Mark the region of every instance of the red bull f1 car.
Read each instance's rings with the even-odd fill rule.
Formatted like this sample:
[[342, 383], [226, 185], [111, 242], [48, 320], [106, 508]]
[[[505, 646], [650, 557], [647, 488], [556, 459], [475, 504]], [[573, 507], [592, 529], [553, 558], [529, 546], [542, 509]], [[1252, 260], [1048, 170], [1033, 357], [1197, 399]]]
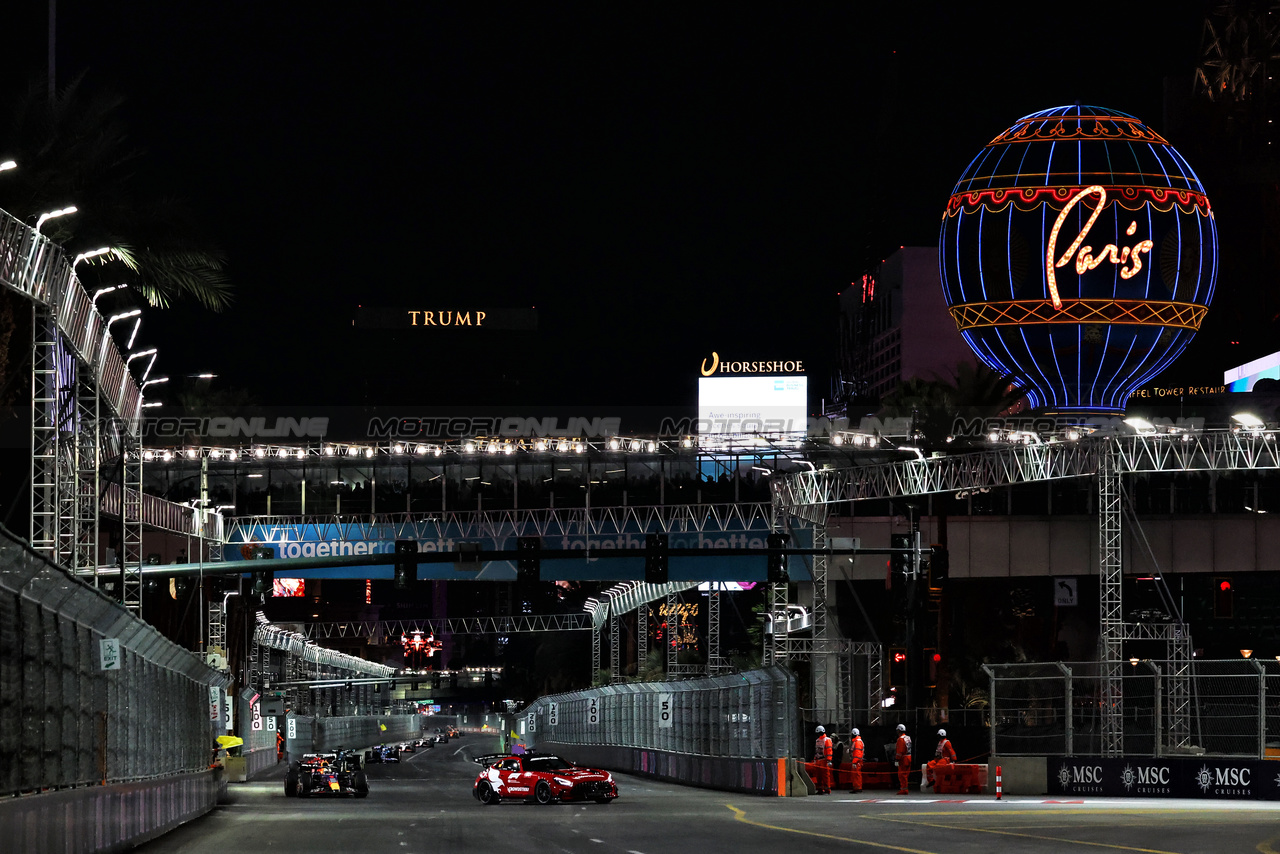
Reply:
[[305, 754], [301, 760], [294, 763], [287, 773], [285, 784], [285, 794], [290, 797], [331, 796], [353, 796], [357, 798], [368, 797], [369, 789], [366, 773], [362, 768], [358, 754], [347, 751], [339, 751], [335, 753], [323, 753]]
[[601, 804], [608, 804], [618, 797], [618, 789], [610, 773], [603, 770], [580, 767], [554, 755], [529, 752], [524, 754], [493, 754], [477, 757], [474, 761], [484, 766], [473, 786], [473, 794], [482, 804], [493, 805], [507, 799], [546, 804], [561, 801], [569, 802], [592, 801]]

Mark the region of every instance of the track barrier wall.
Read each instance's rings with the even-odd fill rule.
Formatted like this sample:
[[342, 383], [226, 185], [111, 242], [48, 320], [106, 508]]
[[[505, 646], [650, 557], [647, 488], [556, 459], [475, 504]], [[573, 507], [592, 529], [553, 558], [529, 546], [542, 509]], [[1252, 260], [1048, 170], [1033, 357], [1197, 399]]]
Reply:
[[226, 784], [221, 773], [209, 770], [216, 735], [223, 734], [227, 678], [129, 612], [121, 605], [30, 550], [7, 531], [0, 529], [0, 757], [0, 795], [0, 840], [39, 838], [11, 850], [68, 852], [123, 850], [211, 809]]
[[781, 667], [772, 667], [761, 670], [674, 682], [621, 684], [541, 698], [518, 714], [515, 734], [526, 747], [560, 753], [571, 761], [700, 786], [735, 791], [778, 794], [779, 760], [793, 756], [797, 748], [795, 734], [799, 725], [795, 676]]

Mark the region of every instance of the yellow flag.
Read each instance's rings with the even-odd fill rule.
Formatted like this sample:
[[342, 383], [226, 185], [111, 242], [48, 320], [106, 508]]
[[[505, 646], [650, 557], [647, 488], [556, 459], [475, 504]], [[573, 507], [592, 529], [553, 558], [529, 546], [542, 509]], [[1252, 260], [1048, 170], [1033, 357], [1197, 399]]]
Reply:
[[379, 726], [381, 731], [386, 731], [387, 728], [385, 724], [380, 723]]
[[511, 739], [512, 738], [519, 738], [518, 734], [514, 731], [513, 730], [510, 734]]

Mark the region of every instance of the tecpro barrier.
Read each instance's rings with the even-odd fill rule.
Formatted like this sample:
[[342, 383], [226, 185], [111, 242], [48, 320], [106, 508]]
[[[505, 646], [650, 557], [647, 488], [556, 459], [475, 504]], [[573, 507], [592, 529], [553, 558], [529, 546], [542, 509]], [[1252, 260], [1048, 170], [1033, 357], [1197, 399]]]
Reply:
[[1162, 759], [1147, 757], [1069, 757], [1047, 759], [1047, 790], [1050, 795], [1078, 796], [1195, 798], [1204, 799], [1255, 799], [1280, 800], [1280, 763], [1264, 760], [1221, 759], [1197, 757]]

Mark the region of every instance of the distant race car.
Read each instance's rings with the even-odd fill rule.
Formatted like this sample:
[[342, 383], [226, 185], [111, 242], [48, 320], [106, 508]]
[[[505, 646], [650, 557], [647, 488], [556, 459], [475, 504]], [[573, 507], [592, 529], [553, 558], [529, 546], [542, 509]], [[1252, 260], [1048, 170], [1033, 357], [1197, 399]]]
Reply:
[[405, 753], [412, 753], [416, 752], [416, 748], [413, 741], [400, 743], [399, 748], [400, 752]]
[[400, 761], [399, 749], [394, 746], [379, 745], [365, 753], [365, 764], [372, 764], [398, 762]]
[[528, 752], [524, 754], [493, 754], [477, 757], [474, 761], [484, 766], [473, 785], [473, 794], [482, 804], [493, 805], [504, 799], [519, 799], [546, 805], [556, 801], [574, 802], [592, 800], [600, 804], [608, 804], [618, 797], [618, 790], [610, 772], [577, 766], [555, 755]]
[[354, 751], [339, 751], [332, 753], [306, 753], [301, 760], [294, 763], [287, 773], [285, 783], [285, 795], [291, 797], [308, 797], [316, 795], [367, 797], [369, 793], [368, 781], [358, 755]]

